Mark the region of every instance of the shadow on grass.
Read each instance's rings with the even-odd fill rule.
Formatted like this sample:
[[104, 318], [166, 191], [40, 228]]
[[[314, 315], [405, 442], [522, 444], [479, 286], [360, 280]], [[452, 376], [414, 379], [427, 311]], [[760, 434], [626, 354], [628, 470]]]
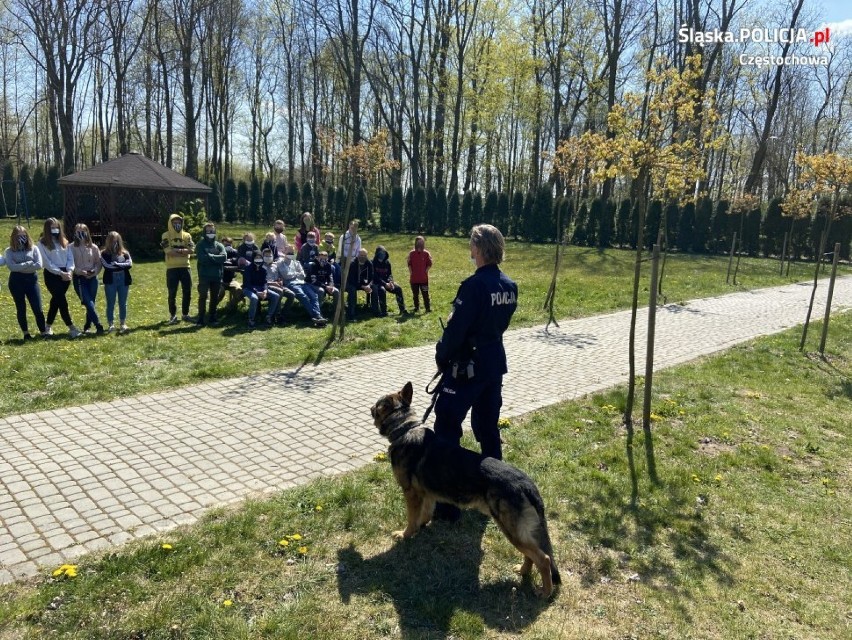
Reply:
[[[638, 478], [634, 455], [635, 446], [646, 446], [647, 433], [628, 434], [627, 445], [629, 487], [617, 478], [595, 484], [596, 491], [586, 497], [576, 525], [594, 548], [611, 550], [630, 562], [631, 571], [638, 573], [643, 583], [652, 589], [661, 590], [686, 621], [690, 619], [688, 602], [696, 596], [702, 580], [709, 578], [724, 586], [733, 584], [733, 570], [737, 561], [710, 537], [703, 513], [708, 497], [699, 493], [697, 498], [691, 487], [661, 481], [650, 485], [647, 495], [642, 495], [642, 488], [649, 486]], [[581, 583], [589, 588], [615, 569], [611, 554], [601, 552], [597, 560], [580, 564], [579, 571]]]
[[338, 551], [338, 588], [342, 603], [349, 605], [353, 594], [365, 596], [370, 599], [387, 598], [392, 602], [398, 615], [401, 637], [405, 639], [461, 637], [481, 636], [484, 626], [502, 631], [519, 632], [534, 622], [549, 602], [536, 597], [527, 579], [521, 587], [521, 578], [499, 580], [486, 584], [480, 584], [479, 572], [482, 555], [482, 538], [489, 519], [477, 512], [465, 512], [461, 521], [453, 525], [441, 522], [430, 525], [413, 538], [395, 543], [390, 549], [371, 558], [365, 558], [352, 545]]

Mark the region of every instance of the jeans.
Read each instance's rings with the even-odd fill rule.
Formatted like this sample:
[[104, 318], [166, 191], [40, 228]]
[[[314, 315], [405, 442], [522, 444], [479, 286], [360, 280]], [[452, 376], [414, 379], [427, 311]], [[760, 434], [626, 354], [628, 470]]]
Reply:
[[222, 281], [218, 279], [208, 279], [199, 277], [198, 286], [199, 299], [198, 300], [198, 323], [204, 323], [208, 296], [209, 296], [209, 321], [214, 323], [217, 319], [216, 311], [219, 299], [219, 294], [222, 289]]
[[120, 324], [125, 324], [127, 313], [127, 301], [129, 290], [129, 285], [125, 284], [126, 278], [126, 273], [122, 270], [117, 270], [112, 272], [112, 284], [104, 284], [106, 296], [106, 317], [110, 326], [114, 326], [114, 310], [116, 299], [118, 299]]
[[[260, 300], [258, 294], [253, 290], [245, 287], [243, 290], [244, 295], [249, 301], [249, 307], [248, 314], [249, 322], [254, 322]], [[269, 322], [273, 319], [280, 300], [280, 296], [277, 292], [267, 289], [266, 294], [266, 299], [268, 303], [267, 318]]]
[[66, 295], [71, 283], [71, 280], [65, 280], [60, 276], [44, 270], [44, 280], [46, 287], [51, 295], [47, 317], [47, 325], [53, 325], [56, 316], [58, 312], [66, 326], [71, 327], [73, 324], [70, 314]]
[[73, 280], [75, 289], [83, 305], [86, 309], [86, 318], [84, 328], [88, 328], [93, 325], [97, 328], [101, 326], [100, 320], [96, 311], [95, 304], [99, 283], [96, 277], [88, 278], [74, 275]]
[[40, 332], [44, 332], [46, 328], [45, 318], [43, 313], [40, 290], [36, 273], [29, 273], [11, 272], [8, 283], [9, 290], [15, 304], [18, 323], [24, 334], [28, 334], [28, 324], [26, 310], [26, 304], [28, 300]]
[[312, 320], [321, 317], [321, 315], [318, 298], [315, 288], [311, 285], [303, 284], [286, 283], [286, 287], [292, 291], [308, 313]]
[[192, 283], [190, 271], [188, 267], [180, 267], [176, 268], [171, 268], [166, 270], [166, 278], [168, 294], [168, 307], [170, 316], [177, 316], [176, 297], [179, 284], [182, 290], [182, 315], [189, 315], [191, 296], [191, 289]]
[[319, 303], [322, 304], [327, 296], [331, 294], [333, 307], [336, 308], [337, 303], [340, 295], [340, 291], [335, 287], [332, 292], [332, 294], [327, 293], [324, 287], [313, 285], [311, 285], [317, 293]]

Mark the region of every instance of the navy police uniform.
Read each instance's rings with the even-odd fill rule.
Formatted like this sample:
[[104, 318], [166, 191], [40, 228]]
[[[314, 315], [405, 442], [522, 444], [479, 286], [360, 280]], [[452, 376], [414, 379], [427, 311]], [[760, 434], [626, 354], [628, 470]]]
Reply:
[[502, 337], [517, 307], [517, 285], [494, 264], [479, 267], [474, 274], [461, 283], [453, 303], [453, 309], [441, 339], [436, 345], [436, 362], [442, 373], [439, 396], [435, 406], [435, 434], [459, 444], [462, 434], [462, 422], [470, 409], [472, 429], [484, 455], [502, 460], [500, 436], [497, 424], [502, 403], [502, 377], [507, 371], [507, 362]]

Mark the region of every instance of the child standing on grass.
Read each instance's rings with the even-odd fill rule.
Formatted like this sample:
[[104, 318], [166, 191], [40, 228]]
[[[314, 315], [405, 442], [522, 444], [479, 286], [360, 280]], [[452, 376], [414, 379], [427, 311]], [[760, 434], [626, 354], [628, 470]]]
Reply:
[[86, 318], [83, 333], [87, 333], [94, 324], [97, 334], [103, 334], [104, 330], [97, 313], [95, 304], [98, 290], [98, 275], [102, 268], [100, 249], [93, 243], [87, 225], [79, 223], [75, 227], [75, 234], [72, 249], [74, 268], [72, 282], [75, 290], [86, 310]]
[[126, 323], [127, 315], [127, 302], [129, 290], [132, 280], [130, 272], [132, 265], [132, 259], [125, 247], [121, 236], [117, 231], [110, 231], [100, 254], [103, 270], [103, 281], [106, 297], [106, 314], [108, 322], [108, 332], [114, 331], [114, 312], [116, 300], [118, 299], [120, 328], [120, 333], [125, 333], [129, 330]]
[[431, 254], [425, 250], [425, 239], [422, 235], [415, 238], [414, 249], [410, 252], [407, 259], [407, 263], [410, 273], [410, 283], [413, 295], [414, 305], [414, 312], [419, 311], [419, 300], [420, 294], [422, 291], [425, 310], [427, 313], [431, 312], [431, 307], [428, 284], [428, 272], [432, 265]]
[[34, 245], [27, 229], [22, 226], [15, 226], [12, 231], [9, 242], [9, 246], [5, 251], [1, 264], [5, 264], [10, 269], [9, 283], [9, 289], [16, 307], [17, 319], [25, 340], [33, 339], [28, 329], [26, 306], [28, 301], [42, 336], [47, 336], [47, 328], [42, 308], [41, 297], [37, 273], [43, 268], [41, 253]]

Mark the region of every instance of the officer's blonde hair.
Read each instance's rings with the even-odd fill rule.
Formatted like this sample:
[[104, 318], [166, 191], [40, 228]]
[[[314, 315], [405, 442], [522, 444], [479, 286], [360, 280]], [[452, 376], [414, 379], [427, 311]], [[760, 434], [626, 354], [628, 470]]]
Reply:
[[470, 238], [470, 242], [478, 248], [485, 264], [499, 264], [504, 260], [505, 246], [505, 241], [503, 236], [499, 229], [492, 225], [486, 224], [480, 224], [473, 227]]

